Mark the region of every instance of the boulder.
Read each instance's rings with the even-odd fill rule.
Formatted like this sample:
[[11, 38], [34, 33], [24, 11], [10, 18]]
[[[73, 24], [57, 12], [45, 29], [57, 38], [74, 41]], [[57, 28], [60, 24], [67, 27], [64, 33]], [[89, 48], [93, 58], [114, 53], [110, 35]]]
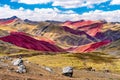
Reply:
[[19, 59], [13, 60], [12, 63], [13, 65], [18, 66], [24, 63], [23, 62], [23, 61], [20, 57]]
[[64, 67], [62, 73], [64, 76], [72, 77], [73, 73], [73, 67], [67, 66], [68, 67]]
[[21, 64], [23, 65], [19, 65], [18, 67], [18, 71], [17, 69], [16, 72], [21, 73], [26, 73], [26, 69], [25, 65]]

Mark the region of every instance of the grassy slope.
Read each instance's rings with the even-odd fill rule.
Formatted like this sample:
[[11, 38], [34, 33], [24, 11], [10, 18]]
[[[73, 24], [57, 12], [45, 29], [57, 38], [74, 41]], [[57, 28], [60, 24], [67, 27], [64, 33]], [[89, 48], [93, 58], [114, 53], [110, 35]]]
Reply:
[[113, 57], [109, 55], [102, 53], [88, 53], [84, 54], [65, 54], [49, 55], [42, 55], [30, 57], [24, 58], [27, 59], [32, 62], [42, 65], [52, 67], [61, 67], [68, 66], [72, 66], [78, 69], [80, 69], [88, 67], [92, 67], [99, 71], [99, 70], [108, 69], [113, 72], [118, 73], [120, 73], [120, 59], [118, 58]]
[[[26, 59], [27, 59], [32, 62], [35, 63], [42, 65], [42, 66], [57, 67], [61, 68], [67, 66], [72, 66], [77, 69], [80, 69], [88, 67], [92, 67], [96, 69], [97, 71], [105, 69], [108, 69], [113, 72], [118, 73], [120, 74], [120, 59], [118, 58], [116, 58], [107, 54], [94, 52], [95, 53], [91, 53], [77, 54], [58, 54], [44, 53], [36, 51], [29, 51], [22, 49], [21, 48], [20, 52], [15, 53], [7, 55], [10, 56], [16, 57], [23, 56], [25, 60]], [[4, 54], [0, 53], [0, 56], [6, 56], [6, 54]], [[47, 55], [41, 55], [43, 54], [49, 54]]]

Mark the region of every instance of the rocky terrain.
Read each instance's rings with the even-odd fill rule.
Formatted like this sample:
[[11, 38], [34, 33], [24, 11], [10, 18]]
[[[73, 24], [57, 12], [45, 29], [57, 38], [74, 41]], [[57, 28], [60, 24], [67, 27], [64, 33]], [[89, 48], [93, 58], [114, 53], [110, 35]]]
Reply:
[[[27, 60], [23, 60], [25, 67], [26, 65], [26, 70], [28, 70], [24, 73], [20, 73], [16, 72], [17, 68], [17, 66], [13, 65], [12, 61], [18, 59], [16, 58], [9, 57], [3, 56], [5, 57], [0, 57], [0, 79], [3, 80], [120, 80], [120, 75], [111, 73], [111, 72], [107, 70], [97, 71], [91, 69], [93, 68], [87, 68], [79, 70], [77, 69], [72, 69], [74, 70], [73, 75], [72, 77], [63, 76], [62, 73], [62, 69], [60, 68], [50, 68], [52, 67], [48, 68], [50, 67], [47, 68], [46, 66], [42, 66], [31, 62]], [[52, 69], [52, 71], [48, 70], [51, 69]]]

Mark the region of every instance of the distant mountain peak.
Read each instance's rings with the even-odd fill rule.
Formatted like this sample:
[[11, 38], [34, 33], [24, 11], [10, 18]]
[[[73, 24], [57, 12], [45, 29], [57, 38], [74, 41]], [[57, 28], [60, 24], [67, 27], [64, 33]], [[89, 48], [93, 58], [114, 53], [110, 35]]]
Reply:
[[62, 23], [62, 21], [57, 21], [51, 20], [47, 20], [44, 22], [56, 23]]
[[4, 20], [11, 20], [19, 18], [17, 16], [13, 16], [9, 18], [5, 18]]
[[32, 21], [28, 19], [23, 20], [26, 22], [28, 21]]
[[14, 19], [19, 17], [15, 16], [12, 16], [13, 17], [10, 17]]
[[16, 16], [12, 16], [12, 17], [1, 19], [2, 20], [11, 20], [18, 19], [18, 17]]
[[33, 24], [37, 24], [39, 22], [35, 21], [32, 21], [28, 19], [25, 19], [24, 22]]

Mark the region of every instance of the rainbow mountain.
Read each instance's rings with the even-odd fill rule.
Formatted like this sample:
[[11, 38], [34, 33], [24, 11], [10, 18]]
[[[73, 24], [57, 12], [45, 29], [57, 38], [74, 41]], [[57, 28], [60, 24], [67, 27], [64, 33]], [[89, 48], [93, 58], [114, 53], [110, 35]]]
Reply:
[[[9, 43], [10, 44], [18, 47], [23, 48], [30, 50], [33, 50], [47, 52], [62, 52], [81, 53], [98, 51], [103, 51], [103, 46], [105, 51], [111, 49], [107, 47], [110, 45], [112, 45], [120, 40], [120, 23], [116, 22], [117, 23], [102, 21], [93, 21], [89, 20], [71, 21], [62, 22], [56, 21], [32, 21], [27, 19], [23, 20], [15, 16], [14, 16], [10, 18], [0, 19], [0, 41], [1, 41], [7, 44]], [[114, 47], [118, 46], [120, 45], [114, 45]], [[2, 44], [1, 42], [0, 44]]]

